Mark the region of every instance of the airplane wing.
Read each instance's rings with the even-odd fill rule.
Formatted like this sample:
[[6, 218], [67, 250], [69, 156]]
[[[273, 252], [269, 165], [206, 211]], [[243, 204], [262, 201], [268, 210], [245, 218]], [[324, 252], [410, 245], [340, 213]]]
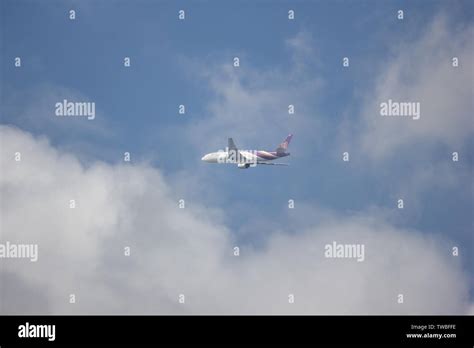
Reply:
[[257, 162], [258, 165], [276, 165], [285, 166], [289, 166], [289, 164], [283, 163], [273, 163], [261, 162]]
[[231, 150], [238, 151], [238, 150], [232, 138], [228, 138], [228, 150]]

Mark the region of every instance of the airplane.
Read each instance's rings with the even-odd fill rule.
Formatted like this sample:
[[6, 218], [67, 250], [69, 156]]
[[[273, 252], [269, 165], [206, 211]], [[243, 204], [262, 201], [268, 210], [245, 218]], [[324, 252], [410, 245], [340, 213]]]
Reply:
[[288, 164], [282, 163], [274, 163], [269, 161], [271, 161], [291, 155], [287, 152], [288, 146], [293, 136], [290, 133], [283, 142], [279, 145], [275, 151], [271, 151], [253, 150], [249, 151], [239, 150], [236, 146], [232, 138], [228, 138], [228, 146], [225, 151], [220, 150], [220, 151], [207, 154], [202, 157], [201, 160], [208, 163], [228, 163], [237, 164], [237, 167], [241, 169], [245, 169], [259, 165], [273, 165], [288, 166]]

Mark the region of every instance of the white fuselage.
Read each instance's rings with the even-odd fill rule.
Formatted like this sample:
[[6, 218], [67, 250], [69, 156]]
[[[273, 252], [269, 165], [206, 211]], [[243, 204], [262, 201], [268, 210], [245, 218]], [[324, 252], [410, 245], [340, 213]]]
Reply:
[[220, 150], [216, 152], [209, 153], [202, 157], [201, 160], [208, 163], [228, 163], [237, 164], [238, 168], [244, 169], [257, 166], [257, 164], [267, 165], [288, 166], [286, 163], [276, 163], [271, 161], [291, 155], [287, 150], [293, 134], [289, 134], [286, 138], [274, 151], [252, 150], [239, 150], [235, 144], [232, 138], [228, 138], [228, 145], [224, 151]]
[[208, 163], [227, 163], [242, 164], [246, 163], [251, 164], [257, 164], [257, 162], [262, 162], [268, 160], [257, 156], [257, 151], [243, 151], [241, 150], [236, 152], [232, 151], [222, 151], [214, 152], [204, 155], [201, 160]]

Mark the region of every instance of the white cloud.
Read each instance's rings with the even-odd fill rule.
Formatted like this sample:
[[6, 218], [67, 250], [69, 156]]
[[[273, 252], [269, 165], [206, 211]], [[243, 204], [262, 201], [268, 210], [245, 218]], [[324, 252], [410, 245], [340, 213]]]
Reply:
[[[184, 209], [178, 209], [173, 186], [164, 180], [159, 170], [145, 165], [111, 165], [97, 161], [86, 168], [72, 155], [56, 150], [45, 140], [11, 127], [0, 125], [1, 151], [1, 240], [39, 244], [39, 259], [36, 264], [25, 260], [1, 260], [1, 313], [311, 313], [315, 314], [336, 313], [465, 313], [468, 309], [468, 278], [450, 252], [450, 243], [409, 230], [402, 230], [391, 226], [381, 218], [369, 213], [355, 217], [323, 214], [324, 219], [303, 231], [290, 231], [272, 234], [260, 250], [241, 245], [241, 257], [232, 256], [234, 242], [231, 231], [220, 221], [224, 213], [219, 209], [209, 210], [195, 201]], [[332, 242], [365, 244], [365, 261], [358, 263], [352, 260], [331, 260], [323, 257], [324, 245]], [[67, 303], [69, 293], [76, 293], [77, 303], [73, 305]], [[180, 293], [186, 294], [186, 305], [177, 304], [177, 298]], [[132, 246], [132, 256], [123, 256], [123, 246]], [[295, 293], [296, 301], [292, 306], [286, 301], [289, 293]], [[405, 303], [401, 305], [396, 303], [397, 293], [404, 293]], [[22, 152], [22, 161], [18, 163], [12, 159], [15, 151]], [[69, 199], [77, 199], [77, 209], [68, 209]], [[20, 301], [19, 296], [27, 297], [28, 301]]]
[[[248, 149], [260, 142], [261, 146], [276, 146], [290, 132], [296, 133], [299, 138], [318, 139], [317, 134], [322, 131], [320, 121], [314, 113], [314, 104], [318, 100], [322, 86], [322, 79], [316, 77], [308, 70], [317, 59], [313, 48], [314, 44], [310, 34], [302, 32], [286, 41], [285, 45], [292, 60], [291, 67], [282, 66], [257, 69], [250, 58], [241, 59], [240, 68], [233, 67], [231, 59], [226, 63], [216, 63], [185, 60], [186, 67], [192, 66], [194, 71], [198, 71], [198, 76], [209, 89], [213, 95], [204, 115], [190, 122], [186, 130], [186, 140], [192, 142], [199, 149], [203, 151], [216, 148], [224, 149], [228, 137], [233, 137], [239, 147]], [[288, 107], [292, 103], [295, 107], [295, 115], [289, 115]]]
[[[97, 102], [94, 96], [87, 95], [73, 88], [67, 87], [53, 83], [41, 83], [32, 87], [24, 88], [12, 88], [6, 91], [3, 122], [20, 125], [24, 128], [40, 134], [48, 134], [53, 142], [67, 134], [68, 142], [61, 142], [61, 149], [74, 152], [81, 156], [80, 160], [86, 162], [101, 156], [104, 158], [117, 155], [104, 146], [99, 153], [92, 143], [98, 139], [110, 142], [117, 136], [112, 130], [111, 124], [108, 120], [103, 105]], [[94, 120], [89, 120], [85, 117], [56, 117], [56, 103], [62, 103], [65, 99], [74, 102], [96, 102], [95, 110], [96, 114]]]
[[[392, 58], [382, 65], [373, 90], [369, 90], [364, 97], [365, 101], [361, 111], [361, 132], [356, 132], [355, 143], [371, 158], [377, 160], [392, 156], [402, 147], [410, 148], [443, 144], [454, 151], [458, 150], [473, 133], [474, 127], [472, 116], [474, 105], [472, 100], [474, 73], [472, 66], [474, 55], [472, 42], [473, 26], [453, 27], [444, 16], [438, 16], [427, 27], [425, 32], [420, 38], [392, 44]], [[380, 104], [389, 100], [421, 103], [421, 117], [418, 121], [410, 118], [384, 117], [380, 116]], [[459, 57], [459, 67], [455, 68], [452, 65], [452, 57]]]

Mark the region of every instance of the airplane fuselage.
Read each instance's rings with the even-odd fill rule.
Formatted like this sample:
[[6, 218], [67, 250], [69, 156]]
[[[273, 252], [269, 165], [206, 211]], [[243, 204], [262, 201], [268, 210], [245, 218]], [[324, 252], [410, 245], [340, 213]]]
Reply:
[[247, 168], [257, 166], [258, 164], [277, 165], [281, 165], [288, 166], [284, 163], [268, 163], [276, 159], [282, 158], [291, 155], [286, 151], [291, 140], [292, 136], [291, 133], [278, 147], [275, 151], [253, 150], [238, 150], [232, 138], [228, 138], [228, 147], [226, 147], [225, 151], [220, 150], [220, 151], [209, 153], [202, 157], [201, 160], [208, 163], [216, 163], [220, 164], [227, 163], [237, 164], [238, 168], [246, 169]]
[[202, 161], [209, 163], [232, 163], [236, 164], [243, 163], [255, 163], [269, 161], [276, 159], [282, 158], [290, 155], [290, 153], [278, 153], [275, 151], [265, 151], [261, 150], [251, 151], [247, 151], [239, 150], [238, 152], [232, 151], [221, 151], [209, 153], [202, 157]]

